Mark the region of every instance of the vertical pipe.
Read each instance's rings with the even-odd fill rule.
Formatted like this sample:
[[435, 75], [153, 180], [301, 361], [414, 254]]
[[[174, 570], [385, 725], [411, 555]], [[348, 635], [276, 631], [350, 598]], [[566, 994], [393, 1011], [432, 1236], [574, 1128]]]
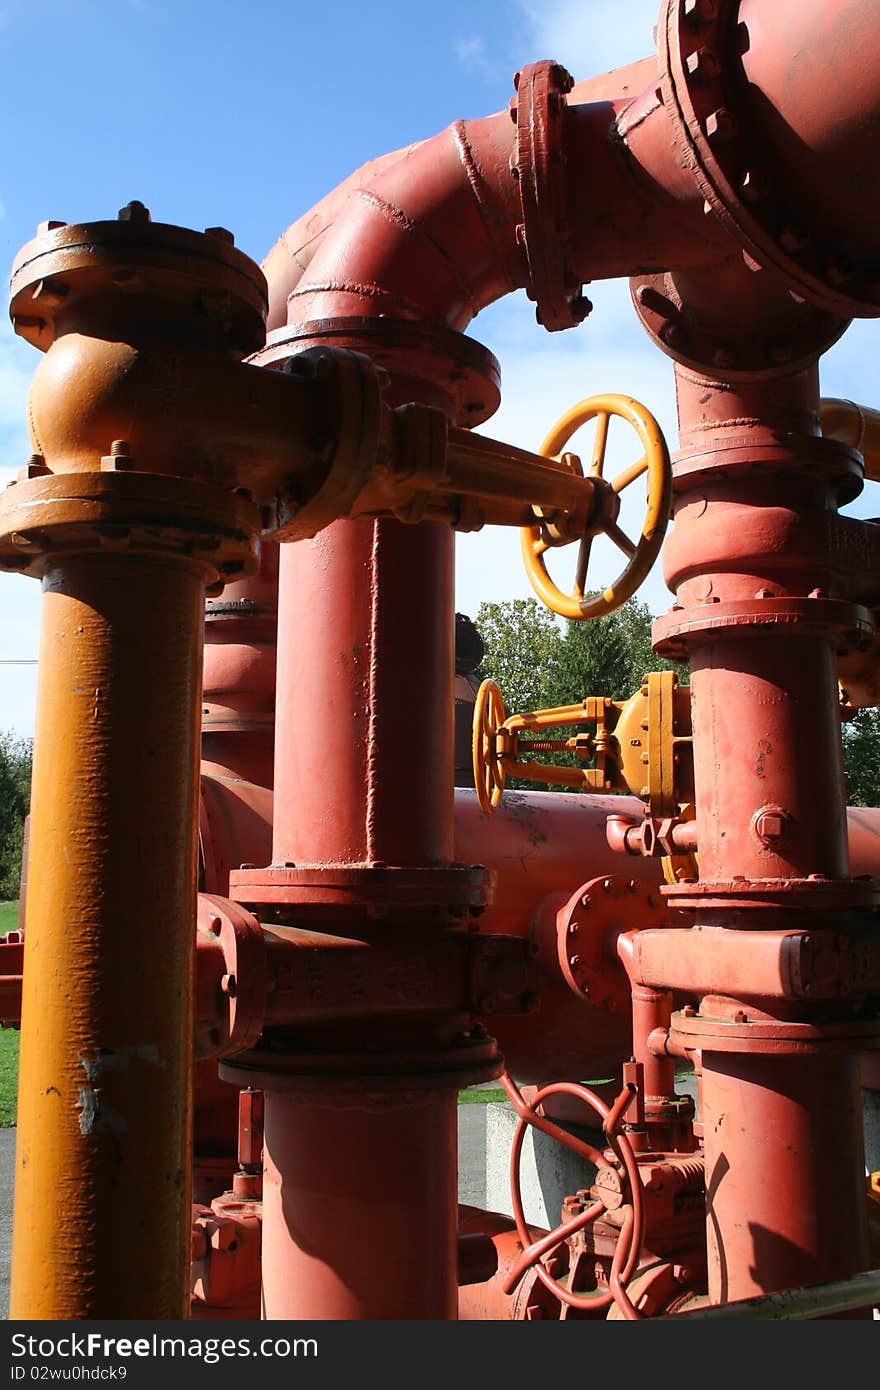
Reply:
[[215, 775], [234, 777], [266, 787], [272, 786], [274, 746], [274, 709], [279, 553], [279, 545], [267, 541], [261, 545], [258, 572], [226, 586], [220, 598], [209, 601], [206, 608], [203, 674], [202, 759]]
[[636, 983], [632, 983], [632, 1024], [634, 1057], [643, 1065], [643, 1093], [646, 1100], [664, 1100], [675, 1094], [675, 1060], [669, 1056], [659, 1056], [652, 1052], [647, 1041], [655, 1029], [668, 1029], [673, 1003], [673, 995], [667, 991], [661, 991]]
[[273, 857], [276, 863], [386, 863], [394, 865], [436, 864], [453, 859], [453, 534], [448, 527], [432, 524], [407, 526], [390, 519], [370, 523], [338, 521], [312, 540], [283, 546], [281, 560], [277, 697], [276, 789]]
[[189, 1267], [192, 1019], [192, 984], [196, 875], [197, 771], [204, 571], [186, 558], [106, 553], [64, 555], [44, 577], [31, 830], [10, 1317], [17, 1319], [134, 1318], [163, 1319], [186, 1316]]
[[[840, 723], [837, 699], [837, 662], [832, 643], [819, 637], [787, 636], [782, 630], [769, 636], [752, 631], [743, 637], [696, 642], [690, 656], [694, 744], [700, 750], [694, 764], [701, 877], [713, 882], [738, 876], [779, 878], [817, 873], [835, 879], [847, 876], [848, 850]], [[752, 820], [757, 810], [766, 804], [781, 807], [786, 814], [785, 831], [777, 843], [767, 845], [758, 837]]]
[[[859, 615], [837, 599], [843, 562], [835, 542], [826, 540], [827, 522], [845, 494], [843, 460], [826, 441], [818, 443], [819, 391], [815, 364], [782, 380], [726, 384], [678, 365], [675, 369], [682, 451], [677, 460], [677, 525], [665, 548], [665, 574], [679, 601], [671, 622], [686, 624], [691, 677], [695, 780], [701, 881], [707, 885], [707, 906], [696, 903], [698, 928], [718, 929], [755, 919], [754, 928], [789, 926], [795, 919], [788, 903], [751, 915], [733, 887], [788, 882], [794, 903], [811, 876], [824, 877], [845, 894], [848, 871], [847, 824], [837, 692], [836, 640]], [[702, 989], [701, 1118], [706, 1160], [709, 1291], [712, 1302], [730, 1302], [773, 1291], [834, 1280], [867, 1267], [859, 1058], [839, 1054], [833, 1028], [823, 1038], [821, 1013], [807, 1042], [797, 1028], [807, 1012], [799, 1002], [774, 1023], [753, 1018], [755, 1001], [715, 998]], [[756, 1029], [728, 1036], [723, 1054], [710, 1050], [732, 1020], [752, 1020]], [[800, 912], [806, 930], [818, 918]]]
[[456, 1097], [454, 1092], [413, 1091], [375, 1095], [375, 1087], [357, 1097], [334, 1091], [331, 1079], [315, 1099], [270, 1090], [266, 1096], [264, 1152], [263, 1317], [268, 1319], [377, 1320], [400, 1319], [449, 1320], [457, 1317]]
[[858, 1058], [842, 1057], [704, 1054], [702, 1095], [708, 1214], [709, 1294], [712, 1302], [729, 1302], [771, 1291], [831, 1281], [867, 1268], [861, 1098]]
[[[410, 866], [450, 862], [454, 856], [453, 685], [454, 674], [453, 537], [449, 527], [384, 520], [367, 523], [336, 522], [312, 541], [283, 546], [280, 570], [274, 837], [274, 862]], [[376, 1083], [365, 1080], [362, 1096], [336, 1096], [330, 1075], [320, 1102], [266, 1086], [266, 1158], [263, 1272], [264, 1317], [333, 1319], [456, 1318], [457, 1139], [455, 1090], [424, 1092], [425, 1080], [415, 1075], [404, 1092], [390, 1090], [375, 1104]]]

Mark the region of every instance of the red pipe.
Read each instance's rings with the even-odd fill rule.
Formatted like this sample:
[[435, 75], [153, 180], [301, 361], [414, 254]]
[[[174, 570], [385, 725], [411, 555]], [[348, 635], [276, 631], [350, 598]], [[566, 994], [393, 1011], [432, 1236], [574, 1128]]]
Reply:
[[[689, 909], [704, 938], [738, 927], [739, 952], [715, 997], [707, 978], [689, 981], [698, 1007], [672, 1021], [681, 1039], [702, 1050], [702, 1100], [706, 1155], [710, 1299], [719, 1302], [838, 1277], [863, 1269], [867, 1251], [857, 1082], [860, 1039], [851, 1009], [798, 1002], [786, 986], [773, 1001], [737, 996], [736, 979], [753, 955], [747, 944], [754, 932], [817, 922], [810, 894], [825, 893], [829, 923], [842, 933], [855, 924], [866, 886], [850, 879], [837, 690], [836, 649], [868, 630], [866, 612], [846, 600], [852, 552], [839, 553], [826, 519], [854, 492], [852, 459], [831, 441], [817, 439], [818, 381], [814, 366], [782, 380], [727, 383], [676, 365], [682, 449], [676, 461], [676, 528], [664, 554], [666, 576], [678, 603], [654, 628], [660, 651], [686, 653], [691, 667], [695, 775], [700, 881], [668, 890], [671, 906]], [[670, 988], [685, 986], [676, 951], [686, 952], [688, 932], [655, 938]]]
[[282, 547], [278, 687], [278, 725], [295, 736], [277, 741], [273, 858], [276, 863], [440, 864], [453, 858], [453, 612], [452, 531], [438, 525], [408, 527], [395, 522], [336, 523], [313, 540]]
[[[337, 522], [313, 540], [283, 547], [280, 573], [273, 865], [313, 866], [332, 878], [334, 868], [397, 869], [450, 865], [453, 856], [454, 678], [453, 534], [445, 525], [406, 526], [390, 519], [368, 523]], [[326, 1060], [320, 1101], [288, 1090], [284, 1074], [266, 1076], [266, 1235], [263, 1252], [263, 1298], [266, 1317], [455, 1318], [457, 1310], [456, 1229], [457, 1187], [456, 1079], [437, 1087], [418, 1072], [425, 1063], [424, 1039], [411, 1076], [397, 1083], [365, 1078], [357, 1088], [338, 1081], [332, 1056]], [[320, 1050], [353, 1051], [413, 1046], [391, 1028], [345, 1043], [341, 1035], [317, 1044]], [[414, 388], [427, 404], [449, 408], [449, 395], [428, 380], [422, 386], [409, 375], [387, 389], [391, 404], [410, 399]], [[454, 1021], [433, 1031], [442, 1051], [462, 1024]], [[350, 1214], [342, 1224], [327, 1221], [327, 1211], [347, 1201]], [[425, 1247], [431, 1251], [430, 1270], [415, 1272]], [[395, 1191], [394, 1212], [388, 1213], [387, 1191]], [[385, 1062], [380, 1054], [372, 1064], [381, 1073]]]
[[[704, 1050], [702, 1100], [708, 1195], [708, 1244], [711, 1302], [725, 1303], [806, 1283], [825, 1282], [867, 1269], [861, 1095], [857, 1057], [751, 1056], [724, 1055]], [[851, 1201], [848, 1175], [858, 1175], [858, 1202]]]
[[[765, 157], [772, 157], [774, 175], [781, 180], [790, 206], [808, 210], [811, 232], [820, 223], [824, 234], [837, 243], [843, 256], [858, 261], [875, 261], [880, 232], [880, 173], [874, 153], [880, 141], [880, 46], [877, 41], [877, 8], [869, 0], [742, 0], [737, 19], [749, 41], [743, 45], [744, 96], [765, 143]], [[859, 216], [848, 215], [856, 207]]]
[[[461, 331], [480, 310], [499, 297], [528, 283], [528, 266], [516, 230], [522, 219], [518, 182], [511, 172], [518, 132], [508, 110], [480, 120], [456, 122], [438, 136], [365, 165], [285, 231], [262, 264], [271, 290], [268, 328], [355, 315], [383, 315], [441, 324]], [[575, 85], [569, 94], [564, 136], [565, 236], [571, 239], [571, 263], [582, 279], [630, 275], [647, 263], [668, 266], [709, 262], [730, 251], [718, 229], [705, 225], [699, 191], [681, 169], [667, 114], [656, 96], [657, 59], [653, 56]], [[545, 233], [557, 238], [555, 225]]]
[[266, 1095], [263, 1254], [263, 1316], [268, 1319], [386, 1320], [391, 1319], [455, 1320], [457, 1313], [456, 1097], [454, 1093], [358, 1096], [335, 1094], [330, 1085], [312, 1099], [280, 1090]]
[[271, 788], [274, 744], [274, 710], [279, 547], [267, 541], [262, 546], [257, 574], [226, 587], [219, 598], [209, 599], [206, 605], [205, 640], [203, 670], [202, 740], [203, 775], [226, 776]]
[[[521, 81], [513, 113], [465, 124], [381, 163], [286, 236], [283, 250], [269, 259], [274, 344], [337, 341], [343, 319], [348, 347], [374, 350], [377, 321], [408, 320], [459, 332], [488, 302], [526, 284], [552, 328], [576, 321], [578, 281], [659, 267], [685, 270], [672, 285], [640, 287], [639, 305], [668, 351], [684, 338], [681, 295], [715, 320], [687, 346], [694, 361], [711, 339], [714, 365], [737, 355], [721, 337], [740, 305], [750, 334], [762, 312], [769, 335], [758, 347], [775, 361], [799, 359], [840, 332], [842, 320], [801, 313], [775, 273], [758, 285], [742, 260], [743, 224], [705, 184], [708, 155], [694, 172], [686, 120], [674, 108], [688, 81], [649, 62], [574, 89], [564, 121], [559, 73], [543, 73], [554, 89], [539, 110], [534, 68]], [[452, 631], [451, 538], [423, 527], [404, 536], [396, 522], [380, 522], [358, 532], [341, 524], [284, 565], [281, 599], [282, 651], [294, 638], [316, 668], [307, 672], [286, 653], [279, 664], [274, 858], [304, 863], [437, 865], [452, 853]], [[339, 1111], [275, 1091], [266, 1100], [275, 1237], [266, 1262], [264, 1298], [270, 1316], [455, 1316], [449, 1295], [454, 1258], [454, 1148], [448, 1149], [450, 1094], [426, 1104], [407, 1171], [401, 1171], [395, 1103], [381, 1119], [353, 1105]], [[794, 662], [803, 684], [799, 703], [774, 652], [757, 657], [749, 640], [698, 639], [692, 651], [700, 701], [695, 730], [707, 872], [741, 875], [769, 864], [783, 874], [846, 873], [844, 816], [829, 637], [781, 639], [776, 649]], [[425, 1179], [439, 1135], [436, 1266], [412, 1299], [411, 1246], [394, 1225], [391, 1262], [373, 1224], [386, 1188], [376, 1178], [387, 1167], [405, 1195], [396, 1212], [404, 1228], [425, 1218]], [[773, 724], [771, 748], [733, 746], [714, 727], [720, 709], [740, 706], [744, 687]], [[392, 332], [389, 353], [399, 399], [420, 399], [449, 409], [450, 375], [394, 357]], [[704, 565], [684, 606], [723, 596], [752, 582], [754, 567]], [[334, 1191], [350, 1202], [346, 1226], [362, 1226], [356, 1273], [347, 1271], [347, 1246], [313, 1194]], [[788, 837], [750, 824], [767, 800], [756, 802], [754, 779], [792, 802]], [[661, 17], [661, 48], [674, 56], [682, 24], [702, 23], [704, 7], [669, 3]], [[771, 399], [728, 399], [739, 424], [753, 412], [771, 435], [784, 413]], [[811, 1240], [811, 1231], [789, 1204], [773, 1229], [782, 1240]], [[757, 567], [770, 592], [801, 594], [796, 580]], [[808, 347], [773, 337], [801, 317], [809, 318]], [[792, 741], [813, 738], [809, 768], [798, 774]], [[711, 833], [710, 817], [732, 817], [729, 845]], [[710, 142], [726, 124], [713, 111], [702, 132]], [[770, 1259], [760, 1277], [773, 1285], [786, 1263]], [[729, 1232], [733, 1262], [740, 1271], [749, 1255]], [[726, 520], [748, 521], [746, 495], [730, 516], [718, 494]], [[729, 688], [722, 670], [731, 653], [739, 676]], [[492, 407], [478, 400], [470, 423], [486, 418]], [[731, 778], [719, 762], [728, 751], [737, 758]], [[761, 500], [770, 516], [778, 499], [772, 488]], [[819, 410], [811, 383], [801, 395]], [[747, 841], [756, 832], [766, 854]], [[716, 383], [694, 383], [712, 395]]]

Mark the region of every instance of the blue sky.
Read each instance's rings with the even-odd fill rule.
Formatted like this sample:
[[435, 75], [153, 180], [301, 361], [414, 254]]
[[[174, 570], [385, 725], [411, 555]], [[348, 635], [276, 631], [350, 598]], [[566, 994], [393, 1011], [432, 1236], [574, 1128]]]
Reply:
[[[446, 0], [438, 6], [403, 0], [324, 0], [323, 4], [178, 0], [0, 0], [0, 122], [6, 138], [0, 174], [0, 257], [6, 267], [42, 219], [101, 220], [135, 197], [149, 204], [156, 219], [197, 227], [224, 225], [234, 231], [238, 245], [259, 260], [289, 223], [366, 159], [440, 130], [458, 117], [482, 115], [506, 105], [516, 67], [542, 57], [558, 58], [580, 79], [650, 52], [659, 0]], [[594, 314], [580, 329], [550, 336], [535, 325], [533, 307], [521, 294], [487, 310], [470, 330], [501, 359], [505, 401], [484, 431], [534, 449], [555, 418], [576, 399], [600, 391], [622, 391], [645, 400], [675, 443], [671, 365], [648, 344], [630, 309], [625, 284], [593, 285]], [[479, 601], [528, 596], [515, 534], [489, 531], [458, 540], [457, 607], [474, 614]], [[37, 354], [11, 334], [4, 305], [0, 330], [0, 486], [14, 474], [28, 455], [23, 409]], [[878, 329], [862, 322], [824, 360], [823, 391], [876, 402], [874, 359]], [[37, 649], [39, 588], [35, 581], [0, 574], [0, 659], [34, 657]], [[35, 667], [0, 666], [0, 727], [32, 732]], [[656, 612], [669, 603], [662, 579], [656, 572], [642, 593]], [[855, 510], [880, 513], [870, 487]]]

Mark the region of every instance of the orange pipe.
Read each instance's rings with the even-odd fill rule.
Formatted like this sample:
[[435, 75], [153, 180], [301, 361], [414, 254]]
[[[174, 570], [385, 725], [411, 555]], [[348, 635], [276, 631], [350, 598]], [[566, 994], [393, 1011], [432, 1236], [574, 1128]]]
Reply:
[[190, 559], [107, 552], [60, 557], [44, 578], [30, 845], [10, 1316], [15, 1319], [179, 1318], [186, 1315], [189, 1280], [193, 927], [195, 901], [200, 640], [206, 571]]

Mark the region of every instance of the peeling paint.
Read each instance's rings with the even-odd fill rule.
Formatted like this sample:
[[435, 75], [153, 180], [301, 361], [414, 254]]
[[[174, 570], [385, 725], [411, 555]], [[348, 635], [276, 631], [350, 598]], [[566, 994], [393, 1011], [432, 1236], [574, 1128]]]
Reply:
[[106, 1073], [127, 1071], [132, 1060], [136, 1059], [157, 1066], [164, 1065], [159, 1055], [157, 1045], [150, 1043], [146, 1043], [115, 1048], [97, 1048], [95, 1059], [91, 1060], [79, 1053], [79, 1059], [85, 1072], [87, 1080], [91, 1083], [100, 1082]]
[[80, 1111], [79, 1122], [81, 1133], [86, 1136], [94, 1134], [127, 1131], [127, 1121], [121, 1113], [102, 1099], [103, 1094], [100, 1088], [83, 1087], [79, 1089], [76, 1109]]

